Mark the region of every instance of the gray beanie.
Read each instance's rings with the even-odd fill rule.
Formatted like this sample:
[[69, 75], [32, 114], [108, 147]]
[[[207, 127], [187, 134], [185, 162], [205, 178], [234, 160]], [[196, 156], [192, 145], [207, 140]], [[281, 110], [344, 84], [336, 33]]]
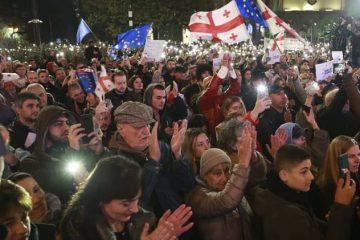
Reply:
[[200, 161], [200, 177], [202, 178], [215, 166], [221, 163], [227, 163], [231, 166], [231, 160], [228, 156], [223, 150], [216, 148], [212, 148], [207, 150], [202, 154]]

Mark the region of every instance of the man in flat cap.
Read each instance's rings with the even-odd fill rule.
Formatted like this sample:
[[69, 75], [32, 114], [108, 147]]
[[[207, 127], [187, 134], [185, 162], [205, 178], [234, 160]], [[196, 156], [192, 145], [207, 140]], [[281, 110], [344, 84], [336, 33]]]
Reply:
[[[174, 210], [183, 203], [183, 193], [191, 190], [195, 185], [194, 175], [188, 162], [183, 156], [181, 152], [181, 148], [184, 141], [185, 133], [187, 126], [186, 120], [175, 124], [173, 136], [169, 145], [158, 140], [157, 133], [158, 123], [153, 118], [152, 108], [140, 102], [129, 101], [124, 103], [115, 110], [114, 114], [117, 127], [117, 131], [110, 141], [109, 146], [110, 150], [115, 150], [116, 154], [120, 154], [136, 161], [143, 167], [144, 173], [145, 184], [140, 201], [142, 207], [153, 210], [158, 217], [168, 209]], [[150, 125], [155, 123], [151, 131], [150, 130]]]

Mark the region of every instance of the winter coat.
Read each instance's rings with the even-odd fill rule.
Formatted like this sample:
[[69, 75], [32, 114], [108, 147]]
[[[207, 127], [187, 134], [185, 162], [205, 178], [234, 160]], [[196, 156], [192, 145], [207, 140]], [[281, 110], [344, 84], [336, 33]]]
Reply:
[[[354, 86], [351, 82], [351, 76], [350, 79], [344, 81], [344, 86], [340, 88], [332, 102], [329, 106], [322, 109], [318, 111], [316, 120], [318, 123], [320, 128], [328, 131], [331, 139], [341, 135], [355, 136], [360, 129], [360, 123], [359, 119], [360, 115], [360, 107], [358, 104], [358, 100], [360, 99], [359, 94], [356, 90]], [[342, 112], [343, 107], [346, 102], [349, 98], [350, 105], [353, 110], [349, 112]], [[356, 113], [357, 115], [353, 114]]]
[[68, 162], [73, 159], [81, 161], [89, 171], [94, 167], [95, 163], [100, 157], [87, 150], [83, 150], [77, 151], [69, 147], [68, 143], [61, 143], [53, 145], [51, 148], [46, 148], [46, 141], [49, 126], [57, 119], [61, 116], [67, 116], [70, 120], [74, 116], [68, 111], [63, 108], [56, 106], [48, 106], [41, 111], [42, 117], [39, 117], [35, 125], [37, 137], [34, 144], [34, 152], [20, 163], [18, 170], [24, 172], [31, 174], [43, 189], [46, 192], [52, 193], [59, 197], [62, 203], [66, 203], [75, 191], [75, 183], [73, 175], [66, 170]]
[[352, 211], [352, 207], [339, 204], [334, 204], [331, 209], [331, 213], [329, 223], [327, 229], [325, 223], [316, 218], [312, 211], [308, 198], [308, 194], [303, 192], [297, 192], [289, 188], [273, 173], [269, 179], [270, 184], [267, 189], [258, 188], [255, 194], [255, 198], [251, 205], [258, 224], [260, 239], [269, 240], [326, 240], [346, 240], [350, 239]]
[[[113, 232], [102, 214], [96, 214], [94, 213], [90, 214], [85, 212], [83, 207], [79, 206], [70, 211], [67, 215], [65, 215], [60, 227], [60, 239], [65, 240], [117, 240], [117, 234]], [[127, 240], [140, 240], [140, 236], [145, 223], [149, 223], [151, 227], [156, 223], [156, 219], [153, 214], [142, 209], [138, 209], [140, 210], [137, 214], [133, 215], [129, 223], [126, 223], [125, 228], [122, 234], [125, 236]]]
[[[34, 142], [33, 142], [31, 143], [28, 139], [28, 134], [34, 134], [34, 141], [36, 136], [33, 130], [31, 129], [27, 126], [23, 124], [18, 120], [16, 119], [11, 123], [9, 127], [10, 139], [10, 144], [14, 149], [20, 148], [24, 150], [31, 151], [32, 151], [34, 146]], [[27, 146], [24, 146], [26, 142]]]
[[203, 181], [199, 179], [197, 187], [193, 191], [189, 193], [186, 201], [189, 206], [191, 206], [194, 213], [195, 225], [203, 239], [204, 240], [217, 240], [221, 239], [232, 240], [239, 240], [252, 239], [250, 216], [251, 215], [251, 211], [244, 196], [245, 191], [248, 180], [250, 169], [239, 165], [235, 165], [232, 171], [232, 174], [223, 191], [218, 192], [206, 185]]
[[[167, 97], [167, 101], [164, 107], [164, 109], [159, 112], [160, 116], [159, 128], [158, 133], [158, 139], [165, 142], [170, 143], [171, 139], [171, 136], [167, 135], [164, 130], [166, 128], [172, 128], [174, 123], [180, 120], [186, 119], [187, 115], [187, 108], [184, 100], [178, 95], [177, 97], [171, 96], [171, 102], [169, 96]], [[143, 103], [149, 106], [151, 106], [152, 101], [152, 97], [153, 91], [156, 85], [157, 84], [153, 84], [148, 86], [144, 93]]]
[[266, 173], [266, 169], [263, 158], [251, 162], [251, 166], [247, 168], [237, 164], [234, 165], [231, 176], [223, 191], [217, 191], [208, 186], [204, 181], [199, 178], [197, 187], [187, 195], [187, 204], [192, 207], [194, 213], [195, 225], [204, 240], [218, 239], [237, 240], [252, 239], [252, 228], [251, 219], [252, 211], [245, 197], [245, 189], [249, 187], [250, 182], [257, 184], [264, 179]]
[[219, 89], [223, 83], [223, 82], [228, 71], [227, 67], [221, 67], [220, 71], [215, 75], [213, 77], [211, 81], [209, 86], [198, 99], [198, 108], [201, 114], [202, 114], [209, 120], [210, 130], [213, 134], [216, 126], [221, 122], [221, 107], [226, 98], [230, 96], [236, 95], [240, 90], [240, 83], [236, 77], [235, 73], [231, 74], [230, 79], [230, 87], [224, 92], [218, 95]]
[[161, 158], [159, 162], [150, 159], [148, 147], [143, 151], [138, 151], [131, 148], [118, 133], [115, 133], [111, 140], [108, 147], [112, 150], [112, 154], [121, 154], [137, 162], [143, 168], [144, 174], [144, 187], [140, 201], [141, 205], [146, 209], [150, 209], [159, 217], [168, 209], [174, 210], [184, 202], [183, 198], [183, 194], [191, 190], [195, 187], [195, 179], [193, 171], [188, 161], [184, 158], [176, 160], [168, 144], [160, 142]]

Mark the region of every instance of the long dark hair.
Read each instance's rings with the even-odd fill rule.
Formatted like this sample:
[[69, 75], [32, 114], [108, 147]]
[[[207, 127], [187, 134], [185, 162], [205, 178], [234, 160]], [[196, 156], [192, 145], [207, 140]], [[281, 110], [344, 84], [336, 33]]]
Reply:
[[85, 182], [74, 195], [67, 208], [65, 211], [64, 216], [61, 222], [60, 228], [64, 238], [67, 233], [67, 229], [66, 229], [69, 219], [75, 214], [79, 219], [75, 220], [79, 225], [79, 231], [85, 230], [87, 232], [82, 234], [88, 235], [93, 234], [97, 235], [95, 224], [97, 219], [102, 213], [100, 206], [100, 203], [108, 203], [115, 199], [131, 199], [135, 197], [142, 188], [143, 184], [142, 179], [142, 171], [140, 166], [134, 161], [132, 161], [121, 155], [111, 157], [100, 160]]

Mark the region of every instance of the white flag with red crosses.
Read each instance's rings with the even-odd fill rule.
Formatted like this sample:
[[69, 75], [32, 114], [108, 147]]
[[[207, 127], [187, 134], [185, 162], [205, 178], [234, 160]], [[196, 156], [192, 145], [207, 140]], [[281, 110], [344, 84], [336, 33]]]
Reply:
[[272, 35], [276, 35], [281, 32], [285, 31], [289, 32], [292, 36], [296, 38], [305, 44], [305, 40], [292, 28], [279, 17], [268, 7], [260, 0], [257, 0], [258, 6], [262, 14], [263, 19], [265, 20], [267, 24]]
[[239, 10], [235, 1], [233, 0], [227, 4], [219, 9], [213, 11], [207, 12], [200, 12], [194, 13], [191, 17], [189, 25], [190, 35], [190, 40], [211, 40], [215, 42], [221, 41], [226, 43], [233, 44], [241, 42], [246, 40], [250, 38], [243, 18], [240, 14]]

